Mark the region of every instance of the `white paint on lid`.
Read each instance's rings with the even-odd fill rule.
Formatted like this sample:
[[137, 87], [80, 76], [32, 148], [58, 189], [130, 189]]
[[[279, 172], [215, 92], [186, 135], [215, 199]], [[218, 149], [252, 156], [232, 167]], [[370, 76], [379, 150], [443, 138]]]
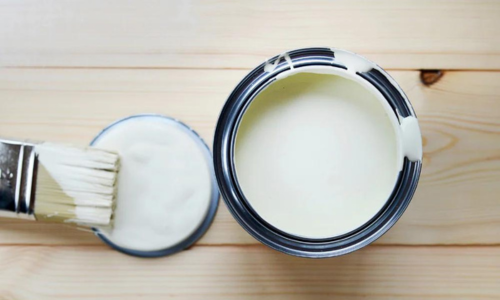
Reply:
[[211, 173], [205, 151], [195, 139], [193, 133], [175, 121], [158, 116], [146, 116], [127, 119], [111, 127], [98, 138], [94, 145], [104, 148], [118, 151], [121, 157], [121, 170], [118, 180], [117, 204], [113, 228], [99, 228], [103, 235], [116, 245], [132, 250], [151, 251], [166, 249], [176, 245], [190, 237], [205, 219], [210, 204], [212, 191]]

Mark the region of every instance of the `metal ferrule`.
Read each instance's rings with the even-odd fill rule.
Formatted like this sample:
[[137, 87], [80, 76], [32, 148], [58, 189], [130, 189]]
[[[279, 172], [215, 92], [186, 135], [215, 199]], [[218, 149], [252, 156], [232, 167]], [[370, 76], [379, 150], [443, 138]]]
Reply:
[[36, 169], [36, 157], [33, 144], [5, 139], [0, 139], [0, 217], [10, 217], [34, 219], [34, 197]]

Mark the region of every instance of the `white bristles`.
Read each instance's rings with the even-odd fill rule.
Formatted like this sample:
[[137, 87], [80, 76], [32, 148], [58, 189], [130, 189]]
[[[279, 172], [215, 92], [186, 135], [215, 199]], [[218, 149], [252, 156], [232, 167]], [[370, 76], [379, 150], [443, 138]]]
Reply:
[[117, 174], [119, 166], [118, 154], [105, 150], [90, 148], [81, 148], [44, 143], [34, 146], [38, 161], [35, 201], [35, 218], [65, 222], [72, 222], [87, 225], [108, 225], [111, 221], [116, 191]]
[[77, 206], [75, 209], [75, 215], [78, 217], [75, 219], [67, 219], [66, 222], [74, 222], [80, 224], [80, 225], [84, 224], [91, 225], [109, 225], [110, 219], [111, 214], [112, 215], [112, 208], [97, 208], [93, 207]]

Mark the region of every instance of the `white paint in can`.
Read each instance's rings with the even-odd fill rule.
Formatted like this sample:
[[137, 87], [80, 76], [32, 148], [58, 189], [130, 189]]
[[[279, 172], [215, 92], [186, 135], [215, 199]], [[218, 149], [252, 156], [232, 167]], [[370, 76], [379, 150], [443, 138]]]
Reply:
[[[395, 187], [405, 156], [412, 160], [420, 160], [422, 155], [420, 131], [415, 117], [402, 118], [400, 126], [398, 117], [379, 91], [356, 74], [356, 68], [366, 68], [365, 64], [358, 63], [347, 70], [320, 66], [296, 68], [283, 73], [254, 99], [241, 119], [236, 138], [234, 161], [238, 183], [246, 199], [255, 212], [267, 222], [281, 231], [300, 237], [316, 239], [336, 237], [350, 232], [362, 226], [375, 216], [385, 205]], [[339, 56], [348, 60], [352, 58], [349, 54]]]

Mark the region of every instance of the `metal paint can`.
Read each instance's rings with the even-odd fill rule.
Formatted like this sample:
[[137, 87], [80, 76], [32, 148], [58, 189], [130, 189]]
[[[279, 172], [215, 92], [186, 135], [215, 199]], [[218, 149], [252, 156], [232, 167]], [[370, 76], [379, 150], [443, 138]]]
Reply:
[[[295, 236], [277, 229], [258, 215], [248, 202], [239, 185], [235, 169], [234, 156], [236, 136], [239, 124], [249, 105], [259, 93], [279, 78], [280, 74], [292, 70], [299, 71], [303, 68], [320, 66], [334, 69], [339, 72], [349, 71], [350, 75], [367, 82], [381, 93], [399, 120], [409, 117], [417, 117], [408, 99], [396, 82], [381, 68], [367, 59], [347, 51], [328, 48], [306, 48], [291, 51], [275, 56], [252, 70], [236, 87], [230, 95], [223, 108], [216, 127], [213, 150], [215, 172], [221, 193], [231, 213], [241, 226], [258, 241], [274, 249], [290, 255], [312, 258], [322, 258], [338, 256], [352, 252], [370, 244], [390, 229], [401, 216], [409, 204], [416, 189], [422, 167], [420, 146], [420, 160], [410, 160], [405, 157], [394, 189], [385, 205], [373, 218], [357, 229], [343, 235], [324, 239], [312, 239]], [[420, 132], [417, 125], [419, 139]]]

